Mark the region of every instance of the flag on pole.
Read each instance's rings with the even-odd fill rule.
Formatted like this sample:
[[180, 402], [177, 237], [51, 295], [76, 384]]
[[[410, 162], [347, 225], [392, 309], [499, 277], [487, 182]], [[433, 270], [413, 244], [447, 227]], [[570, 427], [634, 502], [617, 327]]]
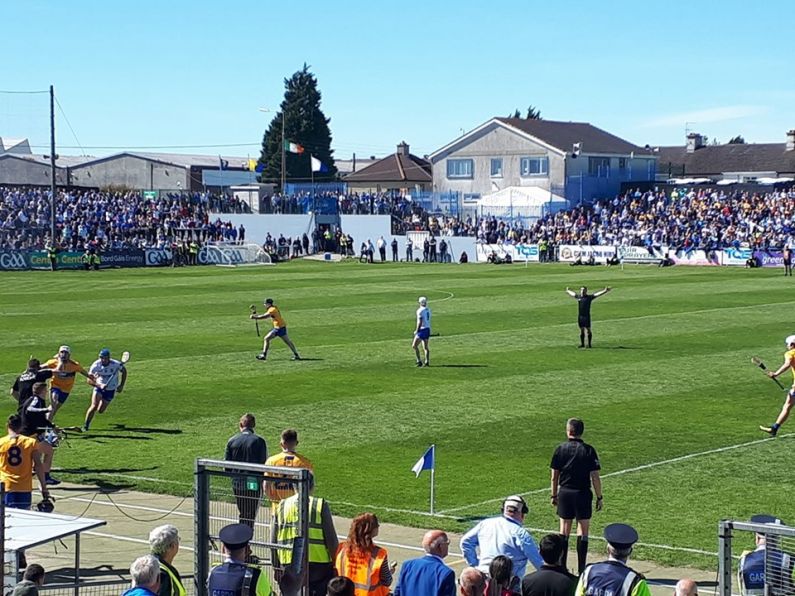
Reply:
[[296, 143], [291, 142], [285, 139], [284, 144], [284, 149], [285, 151], [297, 154], [302, 154], [304, 151], [304, 147]]
[[257, 161], [257, 160], [249, 158], [248, 161], [248, 170], [252, 172], [256, 171]]
[[312, 172], [319, 172], [323, 173], [329, 171], [325, 164], [318, 159], [313, 156], [310, 156], [311, 160], [311, 168]]
[[435, 445], [431, 445], [422, 456], [415, 464], [412, 468], [412, 470], [415, 474], [417, 478], [423, 470], [429, 470], [433, 471], [435, 468]]

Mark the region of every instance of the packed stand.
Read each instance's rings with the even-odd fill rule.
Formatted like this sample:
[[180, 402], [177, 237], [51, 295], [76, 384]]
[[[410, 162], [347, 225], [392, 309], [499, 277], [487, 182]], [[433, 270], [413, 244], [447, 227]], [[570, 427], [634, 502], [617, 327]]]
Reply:
[[[136, 192], [114, 192], [64, 190], [59, 192], [56, 204], [56, 242], [62, 249], [79, 250], [89, 247], [100, 249], [149, 248], [165, 248], [175, 241], [211, 241], [244, 242], [246, 230], [220, 218], [211, 221], [210, 215], [213, 205], [233, 210], [241, 208], [239, 202], [202, 193], [165, 194], [156, 199], [148, 199]], [[49, 242], [51, 220], [49, 191], [37, 189], [0, 188], [0, 248], [12, 249], [44, 248]]]

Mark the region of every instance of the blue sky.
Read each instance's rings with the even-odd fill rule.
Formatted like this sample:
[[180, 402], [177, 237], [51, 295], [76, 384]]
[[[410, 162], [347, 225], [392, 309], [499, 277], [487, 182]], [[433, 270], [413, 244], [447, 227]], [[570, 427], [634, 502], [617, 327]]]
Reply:
[[[404, 139], [416, 155], [428, 154], [490, 118], [535, 105], [546, 119], [586, 121], [640, 145], [684, 144], [685, 128], [725, 141], [740, 133], [748, 142], [784, 142], [786, 131], [795, 127], [795, 51], [792, 46], [795, 1], [781, 0], [762, 2], [697, 0], [662, 3], [616, 0], [599, 3], [582, 1], [400, 2], [240, 1], [236, 2], [170, 1], [0, 0], [4, 53], [0, 68], [0, 90], [46, 89], [52, 83], [74, 135], [59, 113], [58, 140], [62, 154], [80, 154], [75, 137], [90, 155], [104, 155], [120, 148], [169, 146], [178, 152], [255, 156], [271, 115], [257, 108], [277, 108], [284, 94], [283, 80], [307, 63], [317, 76], [337, 158], [388, 154]], [[46, 96], [0, 95], [0, 136], [29, 137], [34, 144], [47, 144]]]

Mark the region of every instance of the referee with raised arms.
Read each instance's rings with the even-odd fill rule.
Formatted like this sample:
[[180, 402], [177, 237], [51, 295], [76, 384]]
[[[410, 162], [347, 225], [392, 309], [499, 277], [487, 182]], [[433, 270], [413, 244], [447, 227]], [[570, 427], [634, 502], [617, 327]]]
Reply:
[[[596, 450], [581, 439], [585, 426], [581, 419], [571, 418], [567, 421], [566, 430], [568, 440], [557, 447], [551, 461], [551, 504], [557, 507], [557, 513], [560, 519], [560, 533], [568, 539], [571, 533], [573, 520], [577, 519], [577, 539], [576, 546], [578, 561], [578, 574], [582, 573], [586, 565], [593, 497], [591, 483], [597, 496], [596, 503], [597, 512], [602, 509], [603, 499], [601, 481], [599, 473], [600, 464]], [[565, 554], [563, 564], [567, 564]]]

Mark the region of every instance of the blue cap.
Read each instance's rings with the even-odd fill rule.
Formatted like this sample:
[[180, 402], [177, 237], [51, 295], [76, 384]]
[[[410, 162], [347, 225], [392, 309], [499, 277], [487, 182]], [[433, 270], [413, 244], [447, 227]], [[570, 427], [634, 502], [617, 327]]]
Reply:
[[626, 524], [620, 523], [614, 523], [605, 527], [604, 532], [604, 537], [608, 543], [616, 548], [628, 548], [635, 544], [639, 538], [637, 531], [632, 527]]
[[111, 353], [109, 349], [108, 348], [104, 348], [100, 350], [99, 355], [100, 358], [106, 357], [110, 357]]
[[783, 524], [782, 520], [772, 515], [766, 514], [758, 514], [751, 517], [750, 521], [753, 523], [774, 524]]
[[237, 550], [244, 547], [253, 537], [253, 529], [247, 525], [238, 523], [225, 526], [219, 531], [219, 537], [222, 543], [230, 550]]

